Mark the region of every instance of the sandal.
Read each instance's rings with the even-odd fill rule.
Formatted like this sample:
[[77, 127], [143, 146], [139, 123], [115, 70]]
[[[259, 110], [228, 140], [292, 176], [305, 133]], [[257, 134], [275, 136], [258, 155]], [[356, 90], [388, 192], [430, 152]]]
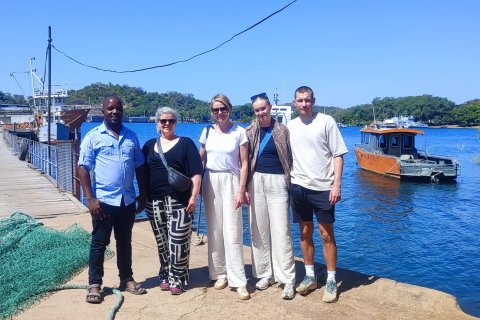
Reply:
[[[143, 288], [141, 284], [134, 281], [132, 277], [130, 277], [122, 281], [121, 282], [119, 288], [120, 291], [125, 291], [135, 295], [139, 295], [146, 294], [147, 292], [145, 288]], [[127, 284], [130, 282], [131, 282], [135, 283], [133, 287], [129, 287]]]
[[[92, 284], [87, 286], [87, 289], [86, 302], [93, 304], [100, 304], [103, 300], [102, 293], [101, 295], [100, 289], [101, 285], [99, 284]], [[95, 288], [96, 288], [100, 291], [96, 292], [93, 292], [90, 290]]]

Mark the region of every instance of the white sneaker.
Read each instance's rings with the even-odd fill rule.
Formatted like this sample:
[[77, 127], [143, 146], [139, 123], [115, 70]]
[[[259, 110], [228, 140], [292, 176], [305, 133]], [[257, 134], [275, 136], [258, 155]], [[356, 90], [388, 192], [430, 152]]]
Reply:
[[237, 292], [239, 299], [243, 300], [247, 300], [250, 299], [250, 296], [246, 288], [247, 287], [238, 287], [237, 290]]
[[296, 289], [297, 292], [303, 295], [305, 295], [310, 291], [315, 290], [317, 287], [317, 281], [315, 276], [313, 277], [305, 276], [303, 280]]
[[336, 282], [331, 280], [329, 281], [327, 281], [325, 290], [324, 295], [322, 300], [327, 303], [332, 303], [337, 301], [337, 289]]
[[271, 285], [275, 283], [275, 282], [272, 276], [268, 276], [270, 277], [265, 277], [258, 281], [256, 285], [256, 288], [260, 290], [264, 290], [268, 288]]
[[222, 277], [218, 278], [214, 285], [214, 288], [218, 290], [220, 290], [226, 288], [228, 284], [228, 281], [226, 277]]
[[292, 284], [285, 284], [284, 287], [282, 295], [282, 298], [286, 300], [291, 300], [294, 298], [295, 294], [294, 285]]

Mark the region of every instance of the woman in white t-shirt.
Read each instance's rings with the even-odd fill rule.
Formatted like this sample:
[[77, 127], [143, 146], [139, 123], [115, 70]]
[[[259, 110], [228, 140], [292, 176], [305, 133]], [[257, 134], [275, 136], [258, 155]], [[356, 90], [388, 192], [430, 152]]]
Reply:
[[210, 102], [211, 111], [215, 124], [204, 129], [199, 140], [201, 144], [200, 154], [206, 170], [202, 182], [202, 194], [204, 199], [208, 241], [209, 276], [211, 280], [216, 280], [214, 289], [224, 289], [228, 285], [237, 289], [238, 296], [242, 301], [251, 298], [246, 288], [247, 281], [245, 274], [243, 255], [243, 228], [241, 207], [244, 200], [248, 161], [248, 142], [245, 129], [230, 121], [229, 117], [232, 111], [232, 106], [228, 98], [222, 94], [217, 94]]

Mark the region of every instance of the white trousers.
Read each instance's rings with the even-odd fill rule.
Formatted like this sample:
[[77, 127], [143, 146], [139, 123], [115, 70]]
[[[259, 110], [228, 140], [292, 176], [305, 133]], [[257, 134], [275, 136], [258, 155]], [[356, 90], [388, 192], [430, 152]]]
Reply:
[[280, 174], [268, 174], [255, 172], [248, 188], [251, 200], [249, 208], [249, 222], [251, 237], [253, 277], [258, 278], [262, 278], [274, 275], [276, 281], [286, 284], [295, 284], [295, 266], [291, 234], [291, 226], [289, 216], [289, 195], [284, 176]]
[[245, 274], [243, 250], [243, 233], [242, 212], [241, 207], [235, 210], [235, 201], [239, 188], [239, 178], [231, 173], [225, 172], [215, 172], [207, 171], [203, 178], [202, 187], [202, 193], [204, 198], [206, 222], [208, 242], [208, 256], [209, 274], [211, 281], [226, 276], [230, 287], [239, 287], [246, 286], [247, 282]]

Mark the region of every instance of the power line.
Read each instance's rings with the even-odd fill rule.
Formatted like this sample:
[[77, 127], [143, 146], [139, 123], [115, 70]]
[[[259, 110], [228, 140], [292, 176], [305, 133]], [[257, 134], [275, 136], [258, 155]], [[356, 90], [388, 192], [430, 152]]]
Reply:
[[21, 91], [24, 99], [28, 104], [31, 108], [32, 107], [28, 99], [27, 98], [23, 89], [20, 85], [20, 84], [15, 76], [15, 73], [29, 73], [27, 72], [12, 72], [11, 71], [10, 76], [14, 78], [14, 79]]
[[101, 71], [115, 73], [132, 73], [167, 67], [177, 64], [187, 62], [193, 59], [211, 52], [216, 50], [232, 40], [238, 36], [250, 30], [259, 25], [273, 16], [281, 12], [294, 3], [299, 0], [294, 0], [283, 7], [264, 18], [258, 22], [247, 28], [237, 33], [227, 40], [224, 41], [215, 47], [211, 49], [202, 52], [194, 55], [188, 59], [180, 60], [173, 62], [161, 65], [132, 70], [125, 70], [121, 71], [101, 68], [83, 63], [72, 57], [57, 48], [52, 44], [51, 47], [61, 54], [62, 54], [69, 59], [83, 66]]

